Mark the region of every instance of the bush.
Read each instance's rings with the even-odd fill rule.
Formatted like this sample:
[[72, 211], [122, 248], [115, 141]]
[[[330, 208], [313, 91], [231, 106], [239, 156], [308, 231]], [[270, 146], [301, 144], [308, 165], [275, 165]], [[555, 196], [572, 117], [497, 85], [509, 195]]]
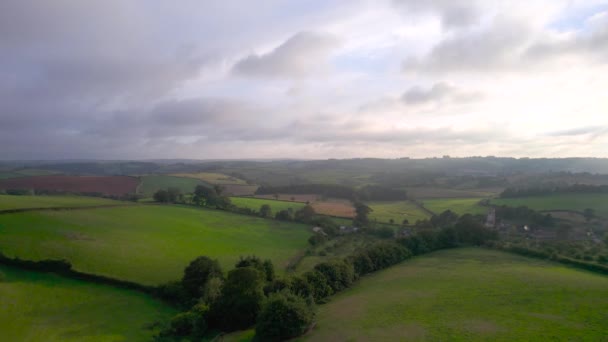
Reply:
[[282, 341], [299, 336], [305, 332], [312, 322], [314, 318], [314, 310], [311, 303], [308, 303], [302, 298], [285, 291], [280, 293], [272, 294], [265, 302], [258, 318], [256, 326], [256, 339], [267, 341]]
[[208, 311], [208, 307], [204, 305], [196, 305], [192, 310], [180, 313], [173, 317], [169, 323], [169, 327], [160, 333], [160, 337], [190, 337], [199, 338], [203, 336], [207, 330], [206, 316]]
[[314, 267], [314, 270], [322, 274], [326, 279], [328, 284], [334, 292], [338, 292], [351, 286], [355, 278], [355, 273], [353, 267], [353, 265], [342, 260], [338, 261], [331, 261], [318, 264]]
[[0, 282], [4, 282], [6, 280], [6, 276], [1, 270], [0, 272]]

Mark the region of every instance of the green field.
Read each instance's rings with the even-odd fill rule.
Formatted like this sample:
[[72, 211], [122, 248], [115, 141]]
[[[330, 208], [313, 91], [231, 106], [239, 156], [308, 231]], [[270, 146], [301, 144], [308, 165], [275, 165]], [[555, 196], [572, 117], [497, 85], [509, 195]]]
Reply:
[[102, 206], [105, 205], [125, 205], [134, 204], [130, 202], [118, 201], [103, 198], [76, 196], [48, 196], [42, 195], [36, 196], [22, 195], [0, 195], [0, 210], [31, 208], [49, 208], [72, 207]]
[[230, 197], [231, 201], [235, 206], [243, 208], [247, 208], [252, 209], [258, 211], [262, 205], [267, 204], [271, 207], [273, 215], [282, 210], [286, 210], [291, 208], [295, 211], [305, 206], [305, 203], [297, 202], [293, 202], [273, 200], [257, 198], [235, 197]]
[[202, 180], [208, 183], [213, 184], [221, 185], [230, 184], [247, 185], [247, 182], [241, 179], [231, 176], [223, 174], [215, 173], [201, 172], [199, 173], [182, 173], [174, 174], [174, 176], [180, 177], [184, 177]]
[[142, 196], [150, 197], [157, 191], [162, 189], [165, 190], [168, 188], [177, 188], [183, 193], [193, 193], [196, 186], [199, 185], [204, 185], [205, 183], [197, 179], [180, 177], [161, 175], [149, 175], [141, 177], [141, 182], [138, 188], [138, 193], [144, 195]]
[[4, 274], [5, 279], [0, 281], [0, 333], [1, 341], [150, 341], [154, 332], [150, 327], [156, 322], [165, 322], [176, 312], [164, 304], [141, 293], [60, 277], [56, 275], [26, 271], [0, 266], [0, 273]]
[[495, 205], [520, 206], [526, 206], [535, 210], [572, 210], [581, 212], [588, 208], [594, 209], [597, 215], [604, 217], [608, 217], [608, 194], [557, 194], [548, 196], [536, 196], [516, 198], [495, 199], [490, 202]]
[[410, 201], [398, 201], [396, 202], [371, 202], [367, 204], [373, 211], [369, 216], [371, 219], [375, 219], [381, 222], [389, 222], [390, 219], [394, 220], [394, 223], [401, 224], [405, 218], [412, 224], [419, 220], [429, 218], [429, 215]]
[[38, 169], [20, 169], [22, 170], [4, 171], [0, 171], [0, 179], [15, 178], [19, 177], [38, 176], [58, 174], [61, 172]]
[[159, 205], [138, 205], [140, 206], [63, 211], [30, 212], [0, 215], [0, 250], [8, 256], [31, 260], [48, 259], [67, 259], [80, 271], [104, 275], [146, 284], [157, 284], [180, 278], [184, 268], [195, 256], [206, 255], [218, 259], [225, 271], [231, 269], [240, 256], [253, 255], [271, 259], [280, 273], [292, 257], [307, 246], [307, 239], [311, 235], [307, 226], [229, 213], [224, 211]]
[[478, 204], [482, 198], [450, 198], [448, 199], [434, 199], [424, 200], [423, 203], [425, 207], [436, 214], [439, 214], [449, 209], [459, 215], [470, 214], [485, 214], [488, 209]]
[[362, 279], [350, 289], [334, 297], [329, 304], [321, 306], [315, 329], [303, 339], [314, 341], [393, 341], [400, 340], [465, 341], [476, 340], [499, 341], [601, 341], [608, 335], [608, 326], [605, 322], [608, 309], [608, 277], [545, 262], [495, 251], [471, 248], [442, 251], [408, 261]]

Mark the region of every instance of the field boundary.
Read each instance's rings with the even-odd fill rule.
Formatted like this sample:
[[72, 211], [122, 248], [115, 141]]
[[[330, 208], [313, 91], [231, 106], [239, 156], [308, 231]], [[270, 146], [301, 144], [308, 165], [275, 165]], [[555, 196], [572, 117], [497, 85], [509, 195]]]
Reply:
[[436, 213], [425, 207], [423, 203], [420, 201], [413, 199], [409, 199], [406, 201], [409, 201], [416, 206], [421, 210], [430, 215], [431, 217], [436, 215]]
[[54, 211], [73, 210], [96, 209], [108, 208], [119, 207], [131, 206], [135, 204], [111, 204], [107, 205], [82, 206], [70, 207], [49, 207], [27, 208], [22, 208], [8, 209], [0, 210], [0, 215], [5, 214], [19, 213], [23, 212], [38, 211]]
[[144, 285], [130, 281], [122, 280], [106, 276], [82, 272], [73, 269], [71, 263], [65, 260], [58, 260], [48, 259], [37, 261], [25, 260], [18, 258], [11, 258], [6, 256], [0, 252], [0, 264], [7, 266], [30, 271], [45, 273], [51, 273], [68, 278], [130, 290], [135, 290], [158, 298], [157, 287]]

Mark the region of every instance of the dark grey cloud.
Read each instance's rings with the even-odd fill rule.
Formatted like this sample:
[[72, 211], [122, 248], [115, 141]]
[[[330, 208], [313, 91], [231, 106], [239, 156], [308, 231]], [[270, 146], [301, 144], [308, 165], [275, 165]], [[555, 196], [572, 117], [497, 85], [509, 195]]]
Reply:
[[399, 8], [407, 12], [407, 14], [415, 14], [426, 13], [438, 15], [444, 28], [449, 29], [467, 27], [478, 23], [481, 17], [481, 13], [477, 1], [465, 0], [428, 0], [424, 1], [416, 0], [393, 0], [393, 3]]
[[249, 76], [274, 77], [306, 77], [323, 67], [327, 60], [331, 51], [339, 45], [339, 41], [335, 36], [328, 34], [313, 32], [300, 32], [291, 37], [273, 50], [264, 54], [252, 54], [242, 59], [235, 64], [233, 69], [236, 73]]

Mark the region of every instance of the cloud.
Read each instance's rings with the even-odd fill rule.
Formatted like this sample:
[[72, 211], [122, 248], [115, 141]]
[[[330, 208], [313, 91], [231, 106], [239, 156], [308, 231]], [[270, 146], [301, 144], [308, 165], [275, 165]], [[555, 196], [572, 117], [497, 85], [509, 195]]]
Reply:
[[590, 126], [586, 127], [580, 127], [546, 133], [547, 136], [556, 137], [571, 137], [584, 136], [592, 140], [603, 136], [608, 135], [608, 126]]
[[489, 27], [473, 32], [462, 32], [448, 36], [437, 44], [424, 57], [410, 57], [403, 62], [403, 69], [407, 72], [435, 72], [458, 71], [482, 71], [506, 67], [514, 63], [525, 46], [531, 34], [530, 30], [525, 22], [515, 19], [502, 17], [495, 20]]
[[238, 74], [257, 77], [304, 77], [309, 76], [323, 68], [329, 57], [331, 51], [339, 45], [339, 41], [336, 37], [329, 34], [310, 32], [299, 32], [291, 37], [273, 50], [264, 54], [252, 54], [238, 61], [233, 67], [233, 71]]
[[413, 0], [393, 0], [393, 3], [398, 7], [408, 12], [408, 14], [429, 13], [438, 15], [441, 21], [442, 26], [447, 29], [460, 28], [474, 25], [480, 21], [481, 13], [477, 1], [463, 0], [429, 0], [425, 1]]

